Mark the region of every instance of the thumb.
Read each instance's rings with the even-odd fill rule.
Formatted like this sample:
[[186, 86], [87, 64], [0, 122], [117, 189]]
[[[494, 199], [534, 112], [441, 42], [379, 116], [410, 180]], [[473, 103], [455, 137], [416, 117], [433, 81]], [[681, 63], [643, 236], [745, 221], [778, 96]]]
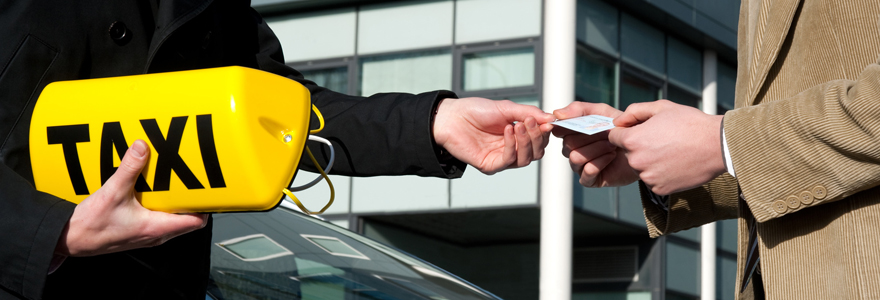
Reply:
[[175, 214], [153, 211], [149, 211], [149, 217], [151, 221], [151, 226], [154, 232], [163, 232], [167, 240], [177, 236], [205, 227], [208, 219], [208, 214], [193, 213], [179, 214]]
[[652, 102], [648, 103], [637, 103], [629, 105], [623, 114], [622, 114], [613, 120], [614, 125], [618, 127], [630, 127], [645, 122], [659, 112], [660, 107], [660, 103], [656, 102]]
[[608, 131], [608, 141], [612, 144], [627, 151], [630, 150], [624, 147], [624, 141], [632, 128], [619, 127], [615, 127]]
[[115, 172], [107, 181], [104, 185], [114, 185], [118, 188], [124, 190], [130, 190], [134, 185], [139, 175], [143, 169], [149, 157], [149, 149], [143, 140], [136, 140], [126, 152], [120, 163], [120, 165]]

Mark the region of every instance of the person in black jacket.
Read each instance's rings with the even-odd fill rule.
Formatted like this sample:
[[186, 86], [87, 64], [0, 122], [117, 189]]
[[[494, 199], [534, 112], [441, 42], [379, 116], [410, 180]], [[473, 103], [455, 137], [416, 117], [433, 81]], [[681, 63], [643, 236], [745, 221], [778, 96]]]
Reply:
[[[144, 299], [203, 299], [208, 277], [212, 218], [201, 214], [170, 214], [148, 211], [138, 204], [131, 188], [150, 152], [143, 141], [136, 141], [124, 157], [117, 172], [100, 189], [78, 205], [35, 190], [28, 151], [28, 130], [34, 105], [42, 90], [49, 82], [238, 65], [264, 70], [298, 81], [310, 90], [313, 103], [322, 111], [328, 123], [320, 135], [333, 139], [339, 155], [333, 169], [335, 174], [358, 176], [385, 175], [412, 175], [451, 178], [460, 177], [467, 163], [488, 174], [525, 165], [543, 156], [552, 117], [535, 107], [477, 98], [456, 99], [456, 95], [445, 90], [414, 94], [391, 93], [362, 97], [343, 95], [318, 86], [284, 63], [279, 41], [247, 1], [233, 0], [127, 1], [0, 0], [0, 147], [0, 298], [47, 299], [62, 298], [79, 299], [112, 298]], [[390, 159], [376, 159], [377, 154]]]

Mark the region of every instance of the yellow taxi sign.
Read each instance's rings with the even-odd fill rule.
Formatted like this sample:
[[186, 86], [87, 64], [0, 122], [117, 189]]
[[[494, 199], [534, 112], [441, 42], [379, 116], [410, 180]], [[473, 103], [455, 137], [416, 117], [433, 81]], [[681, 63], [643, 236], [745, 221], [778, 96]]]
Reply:
[[214, 212], [267, 210], [276, 206], [283, 197], [282, 191], [292, 181], [309, 132], [310, 95], [307, 89], [293, 80], [266, 72], [242, 67], [219, 68], [154, 74], [57, 82], [47, 85], [36, 104], [30, 126], [30, 152], [36, 188], [77, 204], [97, 190], [115, 171], [123, 154], [136, 139], [145, 140], [151, 149], [150, 159], [134, 187], [144, 208], [169, 212]]

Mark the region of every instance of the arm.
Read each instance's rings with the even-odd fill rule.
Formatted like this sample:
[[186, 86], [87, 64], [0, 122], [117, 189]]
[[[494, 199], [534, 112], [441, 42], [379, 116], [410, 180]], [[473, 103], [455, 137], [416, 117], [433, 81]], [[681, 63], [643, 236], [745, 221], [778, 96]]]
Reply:
[[[725, 116], [724, 127], [733, 165], [745, 199], [756, 218], [760, 222], [790, 214], [804, 208], [840, 200], [855, 193], [877, 186], [880, 181], [880, 140], [876, 139], [880, 131], [878, 105], [880, 101], [880, 65], [872, 64], [863, 70], [857, 80], [837, 80], [816, 86], [788, 99], [763, 104], [731, 111]], [[799, 206], [777, 211], [774, 202], [809, 191], [821, 185], [826, 191], [824, 197], [815, 197], [811, 203], [803, 203]]]
[[[296, 80], [309, 89], [313, 103], [321, 110], [325, 120], [325, 129], [318, 135], [332, 140], [337, 154], [333, 169], [334, 174], [361, 176], [392, 175], [414, 175], [450, 178], [461, 177], [466, 162], [489, 174], [508, 168], [524, 166], [543, 155], [543, 149], [548, 140], [550, 125], [536, 126], [552, 121], [552, 116], [535, 107], [520, 105], [507, 101], [494, 101], [477, 98], [457, 99], [454, 93], [447, 91], [434, 91], [416, 95], [401, 93], [384, 93], [363, 97], [344, 95], [318, 86], [284, 63], [280, 44], [271, 29], [254, 13], [257, 19], [260, 45], [257, 61], [261, 69]], [[437, 156], [443, 148], [454, 157], [442, 162]], [[320, 163], [326, 163], [327, 156], [317, 154], [323, 150], [315, 152]], [[306, 170], [314, 170], [309, 162], [299, 166]], [[395, 159], [375, 159], [379, 155]], [[458, 126], [468, 121], [471, 126]], [[512, 125], [512, 121], [519, 121], [521, 125]]]

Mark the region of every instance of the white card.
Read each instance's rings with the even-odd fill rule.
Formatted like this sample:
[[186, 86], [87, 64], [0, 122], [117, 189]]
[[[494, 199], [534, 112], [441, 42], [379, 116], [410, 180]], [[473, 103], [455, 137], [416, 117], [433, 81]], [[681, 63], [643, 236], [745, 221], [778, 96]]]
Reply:
[[613, 122], [613, 118], [597, 115], [590, 115], [569, 119], [556, 121], [550, 124], [557, 126], [561, 126], [568, 129], [590, 135], [605, 131], [614, 128]]

